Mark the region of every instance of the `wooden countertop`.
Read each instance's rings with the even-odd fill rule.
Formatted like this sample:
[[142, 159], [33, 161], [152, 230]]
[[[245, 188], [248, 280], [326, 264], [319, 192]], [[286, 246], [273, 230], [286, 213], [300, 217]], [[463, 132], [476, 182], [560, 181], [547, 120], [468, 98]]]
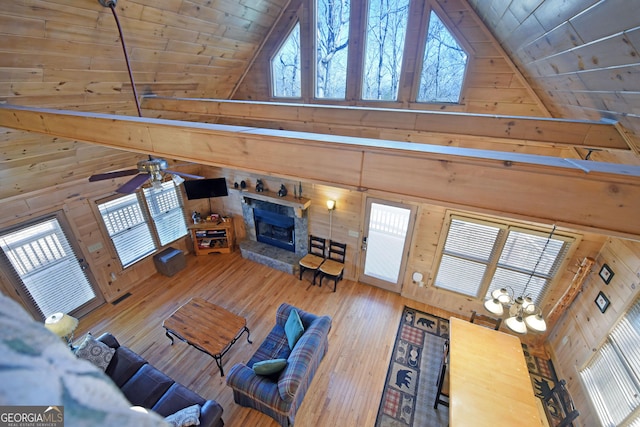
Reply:
[[541, 420], [520, 340], [515, 336], [497, 331], [456, 318], [450, 318], [450, 399], [449, 418], [451, 427], [540, 426]]

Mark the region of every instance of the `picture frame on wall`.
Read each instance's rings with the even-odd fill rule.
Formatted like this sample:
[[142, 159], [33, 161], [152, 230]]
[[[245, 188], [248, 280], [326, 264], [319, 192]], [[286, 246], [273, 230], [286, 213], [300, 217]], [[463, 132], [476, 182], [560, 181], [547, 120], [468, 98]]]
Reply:
[[605, 313], [605, 312], [610, 304], [610, 301], [602, 291], [600, 291], [596, 299], [595, 300], [596, 305], [597, 305], [601, 312], [601, 313]]
[[611, 268], [605, 262], [601, 268], [599, 274], [604, 283], [608, 285], [615, 274]]

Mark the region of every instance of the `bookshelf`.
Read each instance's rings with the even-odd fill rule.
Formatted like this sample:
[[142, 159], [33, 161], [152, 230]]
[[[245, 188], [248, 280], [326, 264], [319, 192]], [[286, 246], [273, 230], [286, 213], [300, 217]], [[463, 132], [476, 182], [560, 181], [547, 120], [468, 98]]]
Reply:
[[211, 253], [228, 253], [233, 252], [235, 244], [235, 238], [232, 218], [228, 218], [226, 221], [214, 222], [203, 222], [189, 226], [194, 248], [195, 255], [207, 255]]

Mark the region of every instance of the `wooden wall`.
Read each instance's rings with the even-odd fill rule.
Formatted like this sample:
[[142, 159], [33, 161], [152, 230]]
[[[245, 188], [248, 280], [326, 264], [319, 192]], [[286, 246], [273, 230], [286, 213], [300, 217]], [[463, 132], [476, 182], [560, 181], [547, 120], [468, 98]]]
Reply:
[[[596, 263], [580, 294], [559, 321], [556, 328], [549, 337], [549, 345], [554, 357], [555, 367], [560, 378], [566, 378], [570, 392], [579, 411], [578, 425], [586, 427], [599, 425], [598, 419], [589, 402], [580, 380], [578, 372], [590, 359], [592, 355], [599, 347], [617, 321], [640, 296], [640, 242], [609, 238], [596, 259]], [[608, 309], [602, 314], [594, 301], [601, 290], [611, 300]], [[607, 286], [598, 274], [604, 262], [615, 272], [611, 281]]]
[[[448, 1], [432, 1], [415, 2], [419, 6], [412, 10], [408, 31], [409, 37], [419, 37], [422, 33], [420, 25], [427, 21], [432, 6], [469, 52], [469, 64], [460, 105], [452, 104], [417, 104], [410, 99], [411, 89], [419, 77], [414, 66], [422, 61], [416, 48], [421, 42], [416, 40], [408, 42], [404, 60], [406, 64], [415, 65], [406, 69], [401, 80], [406, 84], [399, 89], [399, 102], [376, 102], [367, 104], [383, 107], [432, 109], [443, 111], [459, 111], [480, 113], [537, 116], [549, 117], [549, 113], [489, 32], [464, 0]], [[233, 94], [234, 99], [271, 100], [269, 84], [270, 72], [270, 59], [297, 19], [301, 21], [301, 42], [303, 46], [312, 46], [315, 33], [311, 19], [313, 14], [304, 6], [312, 2], [301, 0], [292, 0], [273, 29], [268, 41], [260, 51]], [[313, 49], [303, 50], [302, 65], [303, 103], [323, 103], [314, 99], [312, 87], [313, 58], [308, 55]], [[355, 48], [349, 53], [354, 64], [362, 62], [362, 51], [356, 48], [364, 44], [364, 31], [360, 29], [351, 40], [351, 46]], [[358, 18], [367, 14], [362, 11], [363, 2], [352, 2], [351, 21], [363, 25], [366, 20]], [[351, 93], [343, 103], [332, 100], [330, 104], [368, 105], [359, 99], [359, 93]], [[359, 86], [360, 75], [352, 72], [348, 77], [348, 90]]]
[[[640, 124], [637, 89], [640, 85], [639, 61], [640, 49], [640, 16], [637, 12], [638, 3], [621, 0], [609, 1], [587, 1], [567, 2], [563, 0], [521, 1], [501, 1], [467, 0], [493, 33], [555, 117], [594, 119], [606, 118], [618, 121], [624, 126], [635, 133], [636, 155], [640, 150]], [[594, 153], [592, 159], [608, 161], [610, 153]]]

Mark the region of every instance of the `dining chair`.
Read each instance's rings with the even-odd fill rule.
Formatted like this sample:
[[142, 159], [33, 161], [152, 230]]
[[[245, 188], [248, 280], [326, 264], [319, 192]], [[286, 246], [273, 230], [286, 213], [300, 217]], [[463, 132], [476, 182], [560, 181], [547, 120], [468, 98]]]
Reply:
[[476, 313], [476, 311], [472, 311], [472, 316], [471, 314], [470, 322], [494, 329], [495, 330], [499, 330], [502, 320], [501, 318], [496, 318], [486, 315]]
[[299, 280], [302, 280], [302, 276], [305, 271], [309, 270], [313, 271], [313, 285], [315, 285], [316, 278], [319, 273], [319, 267], [325, 262], [326, 243], [326, 239], [313, 235], [309, 235], [309, 248], [308, 252], [299, 262]]
[[449, 375], [448, 371], [449, 357], [449, 340], [446, 340], [443, 346], [443, 354], [442, 356], [440, 370], [437, 383], [437, 393], [435, 398], [434, 407], [437, 411], [439, 405], [449, 407]]
[[346, 244], [340, 243], [330, 240], [329, 244], [327, 260], [319, 267], [320, 281], [319, 286], [322, 286], [322, 280], [326, 277], [334, 281], [334, 293], [336, 290], [338, 281], [342, 279], [343, 276], [344, 266], [346, 255]]

